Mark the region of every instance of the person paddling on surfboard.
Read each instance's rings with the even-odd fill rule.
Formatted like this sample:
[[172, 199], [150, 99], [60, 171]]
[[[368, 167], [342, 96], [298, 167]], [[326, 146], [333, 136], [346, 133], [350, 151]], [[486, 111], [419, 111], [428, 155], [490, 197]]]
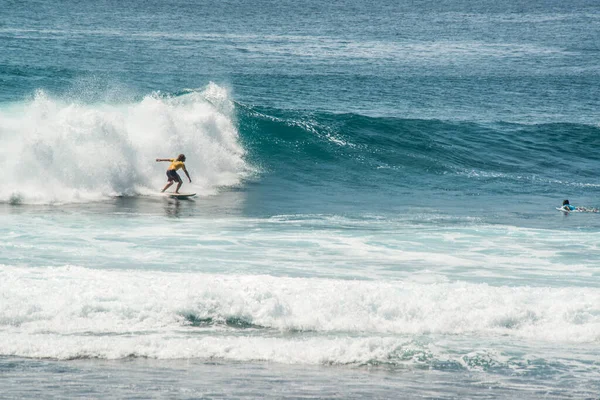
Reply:
[[564, 199], [562, 207], [562, 210], [570, 212], [571, 211], [587, 212], [591, 212], [596, 213], [600, 211], [598, 208], [578, 207], [571, 205], [568, 199]]
[[576, 210], [576, 207], [571, 205], [568, 199], [566, 199], [563, 201], [562, 208], [567, 211], [572, 211]]
[[186, 159], [184, 154], [180, 154], [176, 159], [163, 159], [157, 158], [156, 161], [159, 162], [171, 162], [171, 164], [168, 168], [166, 174], [168, 178], [168, 182], [161, 192], [165, 192], [174, 182], [178, 182], [175, 193], [179, 193], [179, 190], [183, 183], [182, 179], [177, 172], [178, 169], [183, 169], [190, 183], [192, 182], [189, 174], [186, 168], [184, 163]]

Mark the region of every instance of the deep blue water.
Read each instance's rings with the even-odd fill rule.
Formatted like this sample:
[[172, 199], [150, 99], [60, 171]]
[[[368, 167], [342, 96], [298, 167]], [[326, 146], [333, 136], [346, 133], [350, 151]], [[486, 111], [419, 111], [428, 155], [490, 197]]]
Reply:
[[[599, 207], [600, 119], [600, 7], [596, 1], [352, 1], [94, 1], [0, 1], [0, 166], [4, 172], [0, 197], [0, 369], [7, 397], [281, 398], [421, 398], [596, 398], [600, 388], [597, 348], [600, 337], [600, 213], [562, 213], [556, 210], [567, 197], [575, 206]], [[183, 190], [198, 193], [191, 201], [173, 201], [160, 196], [166, 165], [153, 160], [185, 153], [193, 183], [184, 180]], [[61, 385], [51, 384], [56, 373], [64, 377]], [[104, 375], [115, 388], [106, 392]], [[197, 379], [213, 370], [211, 380]]]

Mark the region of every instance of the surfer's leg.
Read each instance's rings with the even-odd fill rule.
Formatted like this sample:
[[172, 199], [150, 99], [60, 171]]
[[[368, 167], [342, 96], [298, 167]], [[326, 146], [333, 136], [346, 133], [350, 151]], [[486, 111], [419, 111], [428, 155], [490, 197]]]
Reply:
[[161, 191], [161, 192], [165, 192], [167, 188], [168, 189], [173, 183], [173, 181], [169, 181], [166, 185]]
[[176, 182], [178, 183], [176, 188], [175, 193], [179, 193], [179, 190], [182, 185], [183, 182], [181, 178], [177, 172], [176, 171], [172, 171], [172, 175], [173, 183]]
[[178, 191], [181, 184], [183, 182], [175, 170], [167, 170], [166, 174], [168, 178], [168, 182], [164, 188], [162, 189], [162, 193], [163, 192], [171, 186], [174, 182], [178, 182], [179, 184], [177, 188]]

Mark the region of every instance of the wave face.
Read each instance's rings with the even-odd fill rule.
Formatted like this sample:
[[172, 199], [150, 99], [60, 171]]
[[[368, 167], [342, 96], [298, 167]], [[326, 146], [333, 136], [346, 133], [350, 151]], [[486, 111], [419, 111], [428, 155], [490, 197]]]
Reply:
[[168, 158], [185, 151], [194, 183], [187, 187], [201, 194], [212, 194], [221, 187], [236, 186], [258, 171], [261, 183], [271, 191], [299, 190], [306, 193], [323, 186], [340, 194], [359, 191], [418, 193], [425, 191], [490, 194], [562, 195], [584, 190], [596, 193], [600, 188], [596, 178], [597, 154], [589, 149], [600, 147], [600, 130], [598, 126], [579, 124], [546, 124], [536, 125], [409, 119], [264, 108], [234, 102], [227, 90], [215, 84], [209, 84], [206, 88], [165, 95], [157, 93], [143, 97], [140, 101], [95, 103], [87, 99], [83, 102], [50, 96], [40, 90], [29, 100], [0, 108], [0, 166], [5, 173], [5, 184], [0, 190], [0, 201], [14, 203], [60, 203], [95, 201], [116, 196], [144, 195], [154, 193], [164, 185], [166, 165], [153, 162], [156, 157]]
[[444, 190], [460, 189], [494, 193], [545, 193], [549, 191], [578, 188], [599, 189], [596, 170], [599, 158], [592, 150], [600, 145], [600, 127], [591, 125], [566, 123], [552, 124], [477, 123], [466, 121], [450, 121], [373, 117], [350, 114], [307, 113], [239, 106], [240, 126], [252, 160], [283, 178], [285, 174], [307, 182], [317, 183], [327, 178], [348, 184], [359, 183], [371, 187], [379, 185], [411, 188], [417, 185], [432, 185]]
[[4, 145], [0, 149], [0, 167], [4, 172], [4, 184], [0, 190], [0, 201], [16, 203], [56, 203], [92, 201], [117, 196], [154, 193], [166, 183], [166, 163], [156, 163], [154, 158], [171, 158], [182, 152], [186, 152], [188, 168], [198, 192], [209, 193], [219, 186], [237, 185], [249, 169], [243, 158], [245, 152], [239, 142], [239, 133], [235, 124], [233, 106], [226, 90], [213, 84], [200, 91], [193, 91], [177, 96], [148, 95], [140, 101], [122, 104], [82, 103], [75, 100], [54, 98], [39, 90], [31, 100], [11, 104], [0, 109], [0, 139]]

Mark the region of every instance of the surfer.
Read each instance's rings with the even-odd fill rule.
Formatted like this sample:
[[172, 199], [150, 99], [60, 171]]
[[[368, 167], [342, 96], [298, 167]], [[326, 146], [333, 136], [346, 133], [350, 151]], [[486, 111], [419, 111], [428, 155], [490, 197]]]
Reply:
[[572, 206], [567, 198], [563, 202], [562, 209], [566, 211], [570, 211], [589, 212], [597, 213], [600, 211], [598, 208], [578, 207]]
[[174, 182], [178, 182], [175, 193], [179, 193], [179, 190], [183, 183], [181, 178], [177, 172], [178, 169], [183, 169], [190, 183], [192, 182], [189, 174], [186, 168], [184, 163], [186, 159], [185, 154], [181, 154], [175, 159], [163, 159], [157, 158], [156, 161], [159, 162], [171, 162], [171, 164], [168, 168], [166, 174], [168, 178], [168, 182], [161, 192], [165, 192]]
[[563, 201], [562, 208], [567, 211], [572, 211], [576, 210], [576, 207], [571, 205], [570, 204], [568, 199], [566, 199]]

